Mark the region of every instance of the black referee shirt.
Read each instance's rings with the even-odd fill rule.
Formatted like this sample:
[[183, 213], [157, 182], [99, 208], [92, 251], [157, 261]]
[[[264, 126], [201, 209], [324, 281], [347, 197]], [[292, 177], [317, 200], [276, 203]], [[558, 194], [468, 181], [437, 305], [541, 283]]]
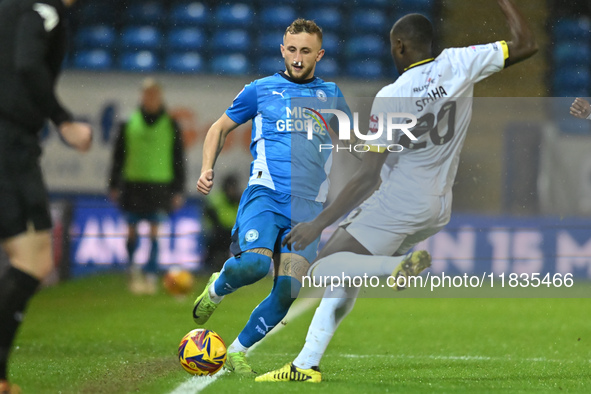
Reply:
[[0, 117], [33, 132], [40, 130], [48, 117], [57, 125], [73, 118], [61, 105], [54, 94], [54, 88], [66, 51], [66, 30], [64, 20], [66, 8], [61, 0], [0, 0]]

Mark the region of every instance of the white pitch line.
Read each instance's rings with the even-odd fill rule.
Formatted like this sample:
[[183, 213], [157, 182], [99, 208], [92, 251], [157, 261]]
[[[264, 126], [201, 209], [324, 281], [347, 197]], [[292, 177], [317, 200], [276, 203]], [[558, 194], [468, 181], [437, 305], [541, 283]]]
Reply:
[[[222, 375], [227, 371], [223, 370], [213, 376], [192, 376], [173, 390], [170, 394], [197, 394], [213, 383]], [[293, 307], [289, 311], [284, 320], [268, 333], [265, 338], [275, 334], [285, 327], [288, 322], [300, 316], [319, 302], [319, 298], [303, 298], [294, 303]], [[248, 351], [254, 351], [262, 341], [259, 341], [252, 346]], [[321, 293], [317, 295], [320, 297]]]
[[[574, 360], [547, 359], [542, 357], [530, 358], [499, 357], [481, 356], [452, 356], [428, 355], [420, 356], [399, 354], [397, 355], [386, 355], [382, 354], [374, 355], [344, 354], [339, 354], [338, 357], [353, 358], [380, 358], [403, 359], [418, 359], [416, 360], [425, 359], [438, 360], [461, 361], [503, 361], [526, 362], [540, 362], [563, 363], [574, 363]], [[591, 363], [591, 359], [587, 361]]]
[[191, 394], [198, 393], [209, 385], [216, 381], [220, 376], [227, 373], [223, 368], [220, 372], [212, 376], [193, 376], [181, 384], [173, 390], [170, 394]]
[[[378, 354], [374, 355], [364, 354], [332, 354], [331, 357], [354, 358], [364, 359], [365, 358], [403, 359], [416, 360], [432, 360], [455, 361], [493, 361], [516, 362], [535, 362], [562, 363], [572, 364], [579, 362], [574, 360], [554, 359], [549, 359], [541, 357], [529, 358], [521, 358], [508, 356], [504, 357], [496, 356], [454, 356], [432, 355], [416, 355], [394, 354], [389, 355], [385, 354]], [[291, 354], [285, 353], [267, 353], [268, 356], [280, 357], [283, 356], [288, 356]], [[582, 362], [587, 362], [591, 363], [591, 359], [587, 360], [582, 360]]]

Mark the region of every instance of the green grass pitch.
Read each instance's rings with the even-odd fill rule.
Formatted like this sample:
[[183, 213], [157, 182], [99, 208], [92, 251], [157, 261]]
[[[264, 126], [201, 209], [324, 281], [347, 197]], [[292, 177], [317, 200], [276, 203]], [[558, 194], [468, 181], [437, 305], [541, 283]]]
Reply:
[[[206, 393], [305, 393], [462, 392], [591, 392], [591, 298], [535, 298], [521, 299], [499, 298], [410, 298], [359, 299], [355, 308], [336, 334], [321, 364], [324, 380], [321, 384], [298, 383], [257, 383], [250, 379], [224, 374], [199, 392]], [[10, 367], [11, 378], [27, 393], [170, 393], [191, 378], [181, 367], [176, 358], [176, 350], [182, 335], [194, 328], [190, 314], [192, 299], [178, 301], [161, 291], [155, 296], [132, 296], [127, 291], [124, 275], [106, 275], [72, 281], [41, 291], [33, 300], [18, 336]], [[294, 359], [302, 346], [314, 309], [311, 308], [268, 338], [251, 353], [250, 360], [254, 369], [264, 373]], [[207, 326], [220, 334], [228, 345], [242, 328], [254, 306], [267, 295], [272, 282], [265, 280], [226, 298]], [[207, 278], [201, 278], [194, 292], [200, 292]]]

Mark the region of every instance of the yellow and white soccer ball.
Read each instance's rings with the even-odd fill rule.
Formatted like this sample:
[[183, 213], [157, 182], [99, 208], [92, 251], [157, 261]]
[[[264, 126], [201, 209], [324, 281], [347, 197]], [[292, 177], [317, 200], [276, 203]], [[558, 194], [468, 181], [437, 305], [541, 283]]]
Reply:
[[194, 329], [184, 336], [178, 348], [178, 355], [181, 366], [188, 372], [194, 375], [213, 375], [221, 369], [226, 359], [227, 350], [224, 342], [220, 336], [213, 331], [205, 329]]
[[163, 278], [163, 284], [168, 293], [175, 296], [183, 296], [191, 292], [194, 282], [194, 277], [190, 272], [186, 270], [173, 268], [166, 273]]

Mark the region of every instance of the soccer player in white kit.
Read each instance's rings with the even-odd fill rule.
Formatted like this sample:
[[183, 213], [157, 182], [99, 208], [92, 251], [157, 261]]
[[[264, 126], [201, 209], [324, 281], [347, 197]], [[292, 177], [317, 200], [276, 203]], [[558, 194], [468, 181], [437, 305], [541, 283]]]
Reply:
[[[396, 143], [405, 147], [402, 152], [389, 154], [386, 147], [393, 144], [385, 132], [376, 140], [366, 142], [370, 150], [364, 154], [360, 167], [335, 200], [313, 221], [297, 224], [285, 240], [297, 250], [306, 246], [328, 226], [360, 204], [368, 191], [376, 188], [381, 177], [382, 182], [378, 189], [343, 221], [319, 254], [310, 272], [311, 276], [340, 275], [388, 275], [399, 264], [403, 271], [392, 274], [415, 275], [430, 265], [430, 257], [426, 251], [418, 251], [402, 257], [410, 248], [439, 231], [448, 223], [451, 215], [452, 187], [458, 166], [460, 153], [471, 117], [474, 84], [494, 73], [528, 58], [537, 52], [537, 44], [526, 22], [511, 0], [497, 0], [510, 28], [512, 40], [459, 48], [448, 48], [435, 58], [432, 54], [433, 28], [428, 19], [418, 14], [407, 15], [396, 22], [390, 32], [391, 50], [395, 65], [401, 75], [396, 82], [385, 87], [378, 93], [372, 107], [369, 132], [376, 131], [380, 113], [384, 119], [386, 113], [410, 113], [417, 117], [417, 125], [411, 131], [416, 141], [400, 131]], [[343, 286], [332, 290], [328, 287], [310, 325], [304, 347], [294, 362], [256, 378], [256, 381], [297, 381], [320, 382], [319, 362], [340, 322], [352, 310], [359, 288]]]

